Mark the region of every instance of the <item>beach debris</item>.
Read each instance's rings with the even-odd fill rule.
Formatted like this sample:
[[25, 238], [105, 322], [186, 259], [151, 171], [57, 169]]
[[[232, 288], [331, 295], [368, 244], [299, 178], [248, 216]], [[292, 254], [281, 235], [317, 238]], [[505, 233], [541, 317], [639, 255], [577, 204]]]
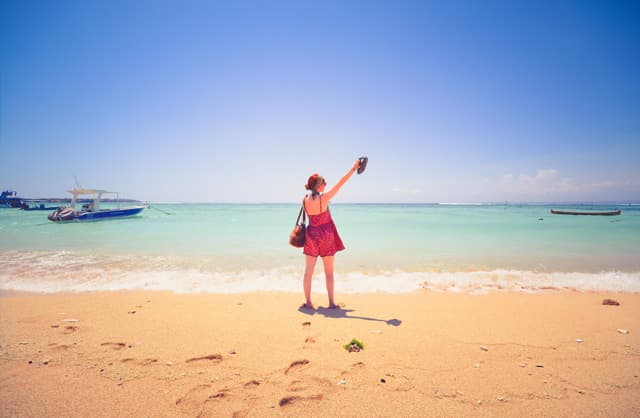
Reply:
[[383, 378], [381, 378], [380, 381], [382, 383], [386, 383], [386, 380]]
[[26, 341], [22, 341], [17, 344], [19, 345], [28, 345], [28, 342]]
[[578, 343], [583, 343], [584, 341], [583, 339], [579, 338], [577, 338], [576, 341]]
[[505, 402], [506, 400], [507, 399], [503, 396], [498, 396], [496, 399], [501, 402]]
[[479, 368], [480, 367], [480, 363], [475, 363], [474, 366], [475, 368]]
[[621, 305], [620, 304], [619, 302], [613, 299], [606, 298], [602, 300], [602, 305], [617, 306]]
[[80, 321], [77, 319], [71, 318], [67, 318], [69, 319], [62, 319], [64, 320], [61, 322], [75, 323]]
[[338, 383], [338, 385], [344, 385], [346, 384], [346, 380], [345, 379], [341, 379]]
[[584, 394], [587, 393], [583, 390], [578, 390], [577, 392], [580, 394]]
[[527, 366], [527, 363], [521, 363], [520, 362], [519, 367], [524, 368]]
[[128, 314], [134, 314], [137, 312], [134, 310], [130, 311], [128, 311]]
[[50, 361], [49, 359], [45, 359], [41, 362], [45, 365], [48, 365]]
[[617, 329], [617, 331], [618, 333], [626, 335], [630, 333], [630, 331], [626, 329]]
[[536, 364], [536, 367], [539, 368], [544, 368], [544, 365], [542, 364]]
[[539, 220], [537, 221], [542, 221], [545, 219], [541, 217], [537, 219]]
[[57, 328], [60, 326], [57, 324], [53, 324], [52, 323], [51, 328]]
[[352, 352], [358, 352], [363, 349], [364, 349], [364, 343], [360, 341], [355, 338], [354, 337], [351, 341], [343, 346], [347, 351]]
[[30, 360], [29, 359], [28, 364], [32, 364], [33, 362], [34, 361]]
[[173, 365], [173, 362], [169, 361], [168, 360], [165, 364], [168, 366], [169, 366]]
[[235, 349], [232, 349], [227, 352], [231, 355], [235, 355], [237, 353]]
[[309, 321], [305, 321], [307, 322], [303, 322], [302, 325], [303, 327], [307, 327], [311, 326], [311, 322]]
[[488, 347], [484, 345], [481, 345], [480, 348], [483, 351], [489, 351]]

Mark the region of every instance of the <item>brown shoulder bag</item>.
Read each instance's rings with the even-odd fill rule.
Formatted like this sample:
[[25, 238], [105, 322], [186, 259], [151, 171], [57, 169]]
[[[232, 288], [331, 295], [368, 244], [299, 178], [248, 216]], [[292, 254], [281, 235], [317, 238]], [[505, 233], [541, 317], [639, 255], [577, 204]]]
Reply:
[[[297, 218], [296, 223], [289, 237], [289, 241], [290, 245], [294, 246], [299, 248], [304, 246], [306, 238], [306, 212], [304, 209], [304, 199], [299, 213]], [[302, 215], [302, 222], [299, 221]]]

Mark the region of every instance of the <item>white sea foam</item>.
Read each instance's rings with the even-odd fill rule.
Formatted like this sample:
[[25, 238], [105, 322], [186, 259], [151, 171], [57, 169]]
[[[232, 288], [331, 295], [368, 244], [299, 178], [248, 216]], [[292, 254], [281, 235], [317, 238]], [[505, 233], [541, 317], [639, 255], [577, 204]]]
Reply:
[[[47, 293], [70, 292], [135, 290], [170, 291], [181, 293], [238, 293], [258, 291], [300, 292], [303, 267], [300, 263], [275, 267], [256, 266], [250, 267], [234, 267], [228, 264], [222, 265], [216, 260], [160, 256], [98, 255], [69, 252], [15, 252], [0, 252], [0, 289]], [[640, 272], [605, 271], [597, 273], [575, 272], [547, 272], [497, 269], [489, 271], [337, 271], [336, 276], [336, 291], [342, 293], [370, 293], [374, 292], [405, 293], [425, 289], [433, 291], [479, 293], [498, 291], [533, 292], [552, 290], [640, 292]], [[324, 288], [322, 268], [318, 266], [313, 285], [316, 290]]]

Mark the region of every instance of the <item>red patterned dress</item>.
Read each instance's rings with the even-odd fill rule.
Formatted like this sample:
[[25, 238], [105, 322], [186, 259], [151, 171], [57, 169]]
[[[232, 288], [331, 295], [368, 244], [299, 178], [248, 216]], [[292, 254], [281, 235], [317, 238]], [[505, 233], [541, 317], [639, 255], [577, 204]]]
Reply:
[[308, 214], [309, 220], [309, 224], [306, 231], [306, 237], [303, 254], [311, 256], [333, 256], [337, 252], [345, 249], [344, 245], [339, 235], [336, 227], [331, 217], [328, 207], [325, 212], [315, 215]]

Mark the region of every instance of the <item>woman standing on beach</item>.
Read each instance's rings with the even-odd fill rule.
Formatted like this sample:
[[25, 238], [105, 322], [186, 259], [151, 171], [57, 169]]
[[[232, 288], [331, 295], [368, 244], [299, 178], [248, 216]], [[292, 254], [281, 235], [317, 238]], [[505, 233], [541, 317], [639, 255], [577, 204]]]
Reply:
[[326, 182], [323, 177], [316, 173], [309, 177], [305, 189], [312, 191], [303, 199], [303, 207], [309, 218], [309, 225], [306, 232], [306, 238], [304, 247], [305, 261], [305, 269], [303, 285], [306, 301], [303, 306], [307, 308], [314, 308], [311, 301], [311, 282], [318, 256], [322, 257], [330, 308], [336, 308], [334, 297], [334, 255], [345, 248], [333, 221], [328, 207], [331, 200], [359, 167], [361, 160], [357, 160], [346, 174], [329, 191], [325, 193]]

